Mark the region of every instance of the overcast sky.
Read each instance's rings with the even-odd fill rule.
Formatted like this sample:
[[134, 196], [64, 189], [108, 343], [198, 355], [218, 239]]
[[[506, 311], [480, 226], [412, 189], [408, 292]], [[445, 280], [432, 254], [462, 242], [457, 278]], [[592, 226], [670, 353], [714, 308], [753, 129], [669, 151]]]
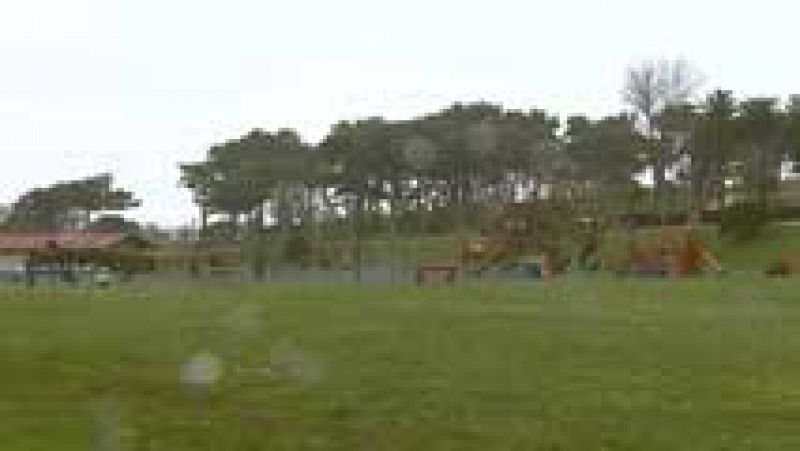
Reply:
[[140, 0], [0, 0], [0, 203], [9, 203], [29, 188], [106, 171], [115, 173], [118, 185], [134, 190], [145, 204], [133, 216], [167, 225], [187, 223], [196, 215], [189, 194], [177, 186], [179, 162], [202, 159], [210, 144], [235, 137], [252, 128], [294, 127], [311, 142], [319, 140], [334, 121], [379, 114], [395, 120], [438, 109], [454, 101], [491, 100], [516, 108], [542, 107], [562, 116], [583, 111], [593, 116], [620, 111], [619, 91], [625, 67], [642, 59], [683, 57], [703, 72], [707, 88], [723, 87], [744, 95], [784, 95], [800, 91], [800, 59], [796, 57], [800, 8], [796, 1], [597, 1], [398, 1]]

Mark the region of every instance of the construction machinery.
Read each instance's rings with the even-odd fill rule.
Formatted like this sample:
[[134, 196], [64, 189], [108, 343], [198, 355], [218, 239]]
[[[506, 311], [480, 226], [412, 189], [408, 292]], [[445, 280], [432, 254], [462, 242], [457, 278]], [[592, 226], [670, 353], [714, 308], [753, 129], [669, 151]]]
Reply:
[[722, 272], [722, 266], [719, 261], [703, 242], [693, 234], [690, 229], [683, 227], [663, 227], [659, 234], [644, 237], [633, 234], [629, 240], [624, 256], [617, 266], [617, 273], [622, 274], [665, 277], [669, 276], [681, 277], [699, 274], [706, 270], [717, 273]]
[[515, 274], [521, 277], [546, 279], [565, 271], [573, 264], [584, 269], [597, 269], [598, 265], [593, 263], [601, 234], [596, 221], [575, 218], [571, 211], [562, 204], [538, 202], [534, 203], [511, 204], [487, 211], [481, 229], [481, 235], [461, 241], [456, 256], [422, 263], [419, 267], [417, 279], [420, 284], [435, 280], [453, 283], [456, 272], [473, 277], [480, 277], [492, 273], [510, 275]]

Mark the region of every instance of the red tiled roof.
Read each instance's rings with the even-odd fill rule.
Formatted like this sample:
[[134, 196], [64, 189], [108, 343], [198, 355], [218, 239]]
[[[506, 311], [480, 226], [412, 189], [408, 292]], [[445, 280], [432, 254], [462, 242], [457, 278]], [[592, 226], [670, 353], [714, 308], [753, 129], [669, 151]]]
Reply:
[[46, 249], [54, 244], [58, 248], [72, 250], [97, 250], [106, 249], [118, 244], [125, 239], [125, 235], [120, 233], [67, 232], [58, 232], [56, 233], [0, 233], [0, 251], [26, 251]]

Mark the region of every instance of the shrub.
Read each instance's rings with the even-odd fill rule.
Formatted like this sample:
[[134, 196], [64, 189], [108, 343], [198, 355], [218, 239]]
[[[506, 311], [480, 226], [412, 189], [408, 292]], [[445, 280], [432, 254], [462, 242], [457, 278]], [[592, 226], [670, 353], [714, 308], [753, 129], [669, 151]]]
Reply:
[[286, 240], [283, 250], [283, 257], [287, 262], [300, 264], [304, 265], [307, 264], [311, 255], [311, 244], [307, 237], [299, 233], [295, 233]]
[[723, 236], [739, 241], [749, 240], [758, 237], [769, 220], [769, 215], [767, 210], [762, 206], [753, 202], [740, 202], [725, 208], [722, 213], [720, 223], [720, 231]]

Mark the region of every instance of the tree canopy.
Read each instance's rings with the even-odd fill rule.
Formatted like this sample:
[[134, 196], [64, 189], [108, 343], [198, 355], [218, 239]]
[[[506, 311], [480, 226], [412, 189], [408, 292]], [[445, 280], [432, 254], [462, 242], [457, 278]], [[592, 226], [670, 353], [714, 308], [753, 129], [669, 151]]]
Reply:
[[106, 173], [81, 179], [57, 183], [46, 187], [36, 188], [24, 194], [13, 204], [11, 213], [7, 219], [7, 225], [12, 228], [28, 230], [57, 230], [84, 227], [92, 222], [93, 213], [112, 211], [122, 211], [137, 207], [141, 204], [130, 191], [113, 187], [113, 175]]

